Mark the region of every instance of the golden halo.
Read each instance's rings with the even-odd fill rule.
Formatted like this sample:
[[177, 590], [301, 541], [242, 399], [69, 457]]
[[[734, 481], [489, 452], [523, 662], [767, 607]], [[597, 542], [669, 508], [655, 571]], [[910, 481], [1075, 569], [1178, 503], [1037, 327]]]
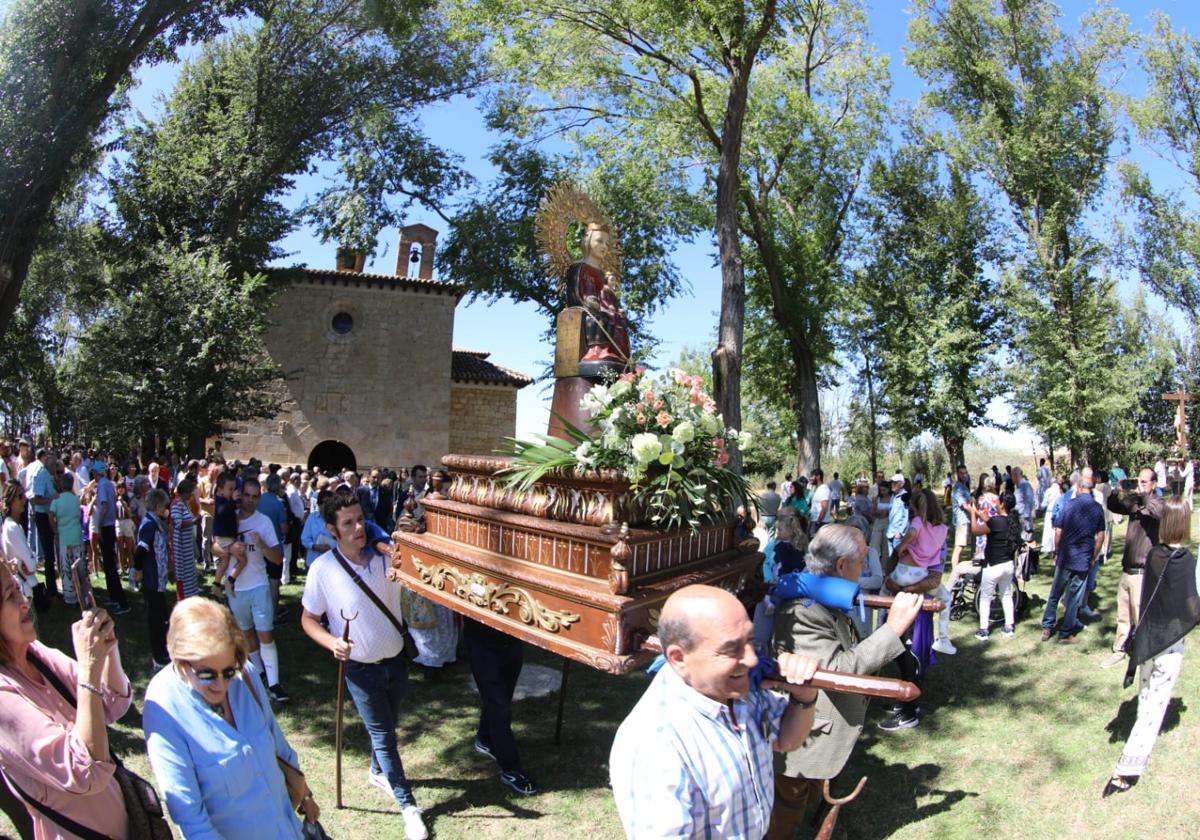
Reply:
[[568, 237], [572, 224], [579, 223], [583, 225], [594, 223], [607, 227], [611, 233], [609, 253], [601, 268], [620, 280], [620, 256], [619, 243], [608, 214], [598, 202], [569, 182], [563, 181], [551, 188], [541, 201], [535, 223], [538, 243], [541, 249], [548, 274], [562, 284], [568, 269], [577, 259], [570, 254]]

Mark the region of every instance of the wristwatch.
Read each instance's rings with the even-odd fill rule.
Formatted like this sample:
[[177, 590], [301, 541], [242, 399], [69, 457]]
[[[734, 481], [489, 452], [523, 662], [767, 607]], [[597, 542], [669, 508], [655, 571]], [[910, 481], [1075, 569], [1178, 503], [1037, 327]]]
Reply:
[[800, 700], [795, 694], [790, 694], [788, 703], [789, 707], [795, 707], [803, 710], [804, 709], [812, 708], [816, 704], [817, 700], [816, 696], [810, 701], [806, 701]]

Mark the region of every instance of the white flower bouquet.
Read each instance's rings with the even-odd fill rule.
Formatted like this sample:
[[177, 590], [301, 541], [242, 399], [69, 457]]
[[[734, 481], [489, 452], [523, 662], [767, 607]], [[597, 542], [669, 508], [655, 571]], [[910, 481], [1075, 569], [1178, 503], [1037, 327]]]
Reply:
[[536, 442], [510, 439], [513, 464], [506, 472], [506, 483], [526, 491], [550, 471], [581, 473], [616, 471], [629, 480], [635, 509], [644, 513], [636, 523], [666, 529], [695, 528], [731, 519], [738, 505], [755, 503], [743, 477], [727, 469], [730, 445], [747, 446], [750, 434], [725, 427], [712, 398], [703, 391], [701, 378], [676, 369], [655, 377], [640, 368], [605, 383], [596, 385], [583, 397], [581, 406], [590, 416], [591, 433], [564, 421], [563, 425], [571, 441], [540, 434]]

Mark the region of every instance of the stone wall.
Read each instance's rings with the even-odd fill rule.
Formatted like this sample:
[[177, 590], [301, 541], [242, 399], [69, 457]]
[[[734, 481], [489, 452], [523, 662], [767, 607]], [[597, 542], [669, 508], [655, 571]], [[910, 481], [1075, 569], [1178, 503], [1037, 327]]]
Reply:
[[450, 427], [449, 431], [450, 453], [473, 455], [490, 455], [503, 446], [505, 438], [515, 435], [517, 388], [506, 385], [485, 385], [453, 382], [450, 389]]
[[[280, 414], [272, 420], [239, 425], [224, 436], [223, 452], [227, 458], [259, 457], [266, 462], [306, 464], [313, 447], [325, 440], [340, 440], [353, 450], [359, 468], [378, 466], [400, 467], [418, 463], [438, 463], [449, 447], [451, 348], [456, 293], [402, 286], [374, 276], [343, 274], [333, 278], [327, 275], [299, 280], [280, 294], [272, 314], [273, 328], [263, 337], [266, 350], [288, 376], [285, 400]], [[353, 325], [344, 335], [334, 329], [334, 317], [343, 313], [351, 317]]]

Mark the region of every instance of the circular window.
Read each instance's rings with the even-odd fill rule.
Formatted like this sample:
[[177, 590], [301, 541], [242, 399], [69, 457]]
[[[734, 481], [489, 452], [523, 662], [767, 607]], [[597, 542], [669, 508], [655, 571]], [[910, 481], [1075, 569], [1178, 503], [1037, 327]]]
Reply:
[[332, 330], [339, 335], [346, 335], [352, 331], [354, 324], [353, 317], [348, 313], [343, 311], [334, 315], [331, 324]]

